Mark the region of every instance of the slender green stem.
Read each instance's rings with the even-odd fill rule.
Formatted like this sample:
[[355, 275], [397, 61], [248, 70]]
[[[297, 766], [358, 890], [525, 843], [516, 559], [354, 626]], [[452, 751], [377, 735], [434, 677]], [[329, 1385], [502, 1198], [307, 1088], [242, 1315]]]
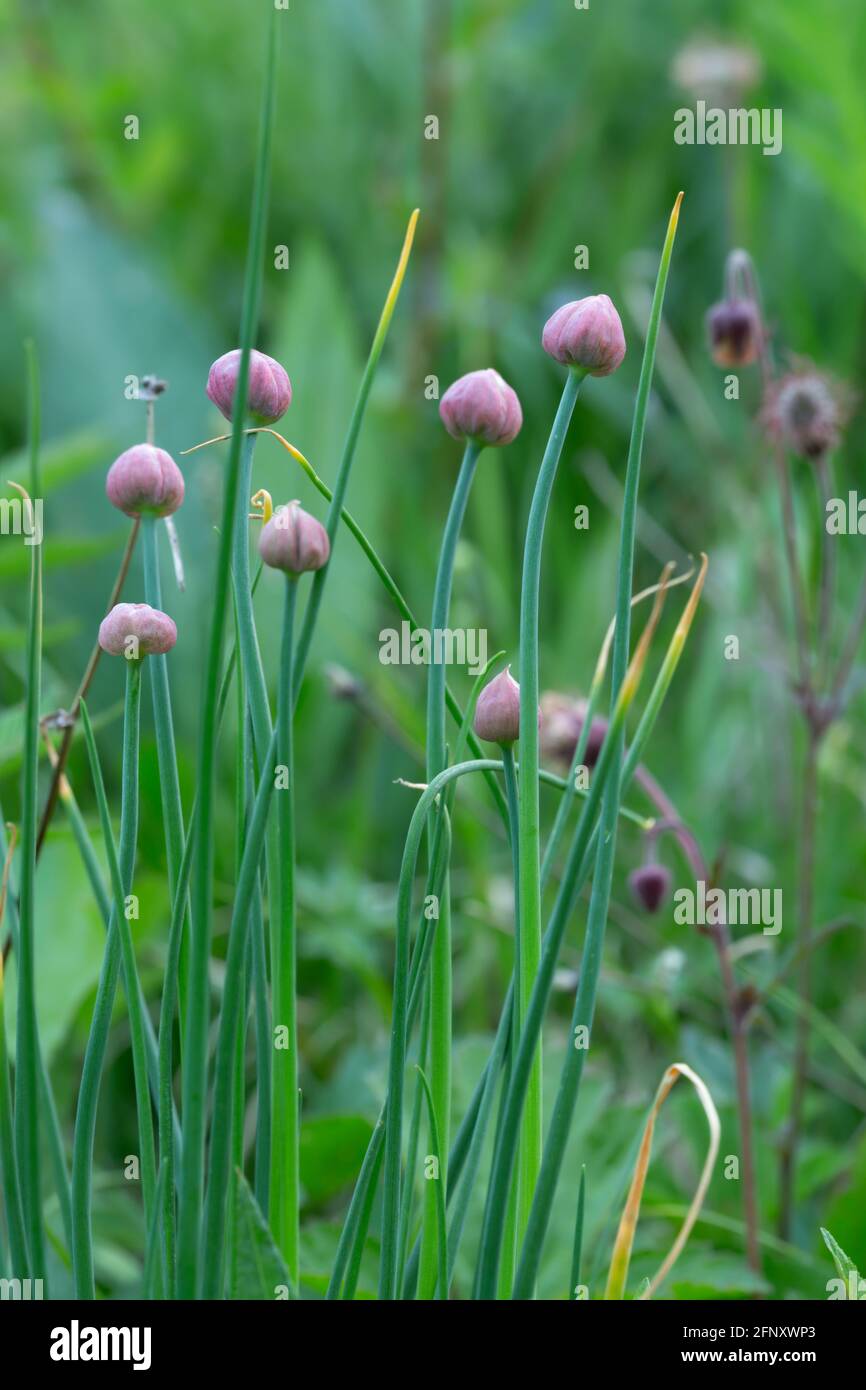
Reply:
[[448, 1292], [448, 1261], [446, 1215], [443, 1177], [442, 1172], [444, 1157], [439, 1134], [439, 1125], [432, 1090], [424, 1072], [418, 1067], [419, 1077], [427, 1104], [432, 1153], [429, 1157], [436, 1165], [438, 1170], [430, 1179], [435, 1193], [438, 1266], [437, 1283], [440, 1300], [447, 1300]]
[[293, 667], [294, 627], [298, 582], [294, 576], [287, 576], [278, 694], [277, 731], [277, 767], [280, 778], [277, 805], [280, 875], [277, 931], [274, 938], [277, 948], [272, 964], [275, 1049], [272, 1061], [272, 1116], [270, 1193], [270, 1217], [274, 1237], [285, 1258], [293, 1285], [299, 1284], [299, 1129], [296, 979], [296, 949], [292, 671]]
[[[529, 514], [525, 542], [521, 596], [520, 637], [520, 760], [521, 768], [519, 814], [520, 901], [519, 908], [520, 950], [520, 974], [517, 993], [520, 1018], [525, 1018], [541, 954], [540, 831], [538, 780], [539, 760], [538, 704], [539, 698], [539, 601], [541, 558], [546, 518], [559, 460], [584, 373], [570, 368], [539, 472]], [[542, 1134], [542, 1060], [540, 1043], [534, 1062], [521, 1133], [519, 1223], [520, 1233], [524, 1230], [541, 1160]]]
[[[426, 767], [428, 782], [446, 765], [446, 669], [444, 660], [436, 660], [436, 636], [447, 629], [456, 550], [481, 449], [476, 442], [468, 440], [443, 532], [434, 589], [430, 628], [433, 651], [427, 684]], [[452, 1002], [451, 923], [448, 879], [446, 875], [435, 927], [430, 985], [431, 997], [430, 1085], [442, 1141], [444, 1163], [450, 1134]], [[423, 1234], [419, 1278], [419, 1296], [423, 1299], [431, 1297], [436, 1283], [439, 1265], [438, 1242], [438, 1194], [429, 1183], [425, 1189]], [[431, 863], [436, 819], [433, 814], [428, 829]], [[447, 1182], [447, 1173], [442, 1172], [442, 1180]]]
[[249, 902], [259, 875], [271, 798], [274, 788], [274, 765], [278, 735], [275, 729], [265, 756], [250, 819], [237, 881], [228, 938], [223, 995], [216, 1049], [214, 1091], [207, 1198], [205, 1212], [203, 1252], [203, 1297], [218, 1298], [222, 1291], [225, 1247], [224, 1233], [231, 1155], [235, 1039], [238, 1020], [245, 996], [244, 964], [247, 950], [247, 933], [250, 922]]
[[[14, 1131], [18, 1172], [32, 1276], [46, 1279], [42, 1205], [38, 1099], [38, 1080], [41, 1055], [35, 997], [35, 883], [37, 827], [39, 717], [41, 696], [42, 592], [42, 544], [31, 546], [30, 590], [27, 641], [25, 715], [23, 736], [20, 871]], [[34, 501], [40, 499], [39, 460], [41, 425], [38, 368], [32, 344], [28, 344], [28, 431], [30, 454], [30, 482]]]
[[28, 1277], [30, 1269], [28, 1258], [17, 1162], [14, 1146], [12, 1100], [7, 1054], [2, 953], [0, 953], [0, 1171], [2, 1175], [5, 1215], [11, 1261], [11, 1277], [22, 1279]]
[[95, 1298], [91, 1221], [93, 1147], [99, 1091], [107, 1046], [121, 958], [116, 902], [124, 900], [132, 885], [137, 834], [138, 798], [127, 793], [137, 784], [138, 753], [124, 729], [122, 784], [125, 792], [121, 808], [119, 856], [124, 891], [111, 906], [105, 950], [97, 988], [94, 1010], [83, 1062], [74, 1130], [71, 1189], [73, 1238], [72, 1253], [76, 1297], [81, 1299]]
[[[143, 999], [135, 956], [135, 949], [127, 910], [129, 887], [125, 884], [111, 825], [110, 814], [95, 740], [86, 705], [82, 702], [82, 721], [110, 873], [129, 1017], [139, 1135], [141, 1182], [146, 1227], [149, 1231], [155, 1205], [156, 1179], [152, 1112], [150, 1099]], [[127, 825], [138, 821], [138, 756], [142, 662], [137, 659], [127, 661], [124, 736], [122, 804], [121, 818], [128, 816]], [[134, 845], [128, 857], [134, 863]]]
[[244, 423], [241, 402], [246, 403], [249, 377], [249, 359], [258, 316], [263, 268], [268, 177], [274, 110], [276, 58], [279, 15], [274, 8], [270, 13], [265, 77], [262, 86], [261, 122], [253, 195], [240, 336], [241, 353], [235, 399], [237, 403], [228, 462], [218, 558], [212, 590], [211, 621], [199, 733], [198, 787], [199, 793], [192, 892], [190, 982], [185, 1037], [182, 1110], [184, 1127], [178, 1245], [178, 1290], [181, 1298], [195, 1297], [198, 1286], [198, 1261], [204, 1177], [209, 1009], [208, 977], [211, 937], [217, 702], [227, 604], [231, 548], [239, 496], [240, 462]]
[[586, 1170], [583, 1166], [581, 1172], [576, 1210], [570, 1285], [568, 1295], [569, 1300], [576, 1300], [578, 1288], [581, 1281], [581, 1271], [584, 1227], [585, 1187]]
[[[575, 1106], [592, 1028], [612, 881], [621, 793], [624, 732], [622, 723], [615, 731], [612, 719], [606, 744], [612, 740], [611, 770], [606, 783], [599, 827], [596, 861], [578, 989], [572, 1019], [573, 1045], [567, 1051], [538, 1182], [534, 1197], [513, 1295], [515, 1299], [531, 1297]], [[662, 252], [651, 308], [634, 412], [623, 497], [611, 680], [612, 700], [619, 702], [620, 691], [624, 690], [629, 657], [635, 537], [640, 472], [647, 412], [666, 285], [679, 214], [681, 193], [672, 211]]]
[[[520, 893], [519, 834], [519, 793], [512, 744], [506, 744], [502, 750], [504, 777], [509, 813], [510, 837], [512, 860], [514, 915], [514, 948], [513, 979], [521, 980], [520, 953], [521, 936], [519, 922]], [[520, 1189], [519, 1172], [516, 1167], [512, 1175], [505, 1217], [502, 1258], [497, 1291], [500, 1299], [509, 1298], [516, 1268]], [[510, 1037], [510, 1055], [512, 1065], [515, 1058], [520, 1034], [519, 1000], [515, 992], [512, 1005], [513, 1013]], [[567, 788], [559, 807], [560, 811], [568, 795]], [[505, 1087], [510, 1076], [510, 1067]]]

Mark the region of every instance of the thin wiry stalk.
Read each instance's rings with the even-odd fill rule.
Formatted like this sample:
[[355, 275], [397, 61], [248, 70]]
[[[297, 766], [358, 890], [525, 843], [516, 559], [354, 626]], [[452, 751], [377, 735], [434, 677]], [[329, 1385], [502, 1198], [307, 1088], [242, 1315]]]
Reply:
[[[17, 1164], [31, 1269], [36, 1277], [46, 1278], [42, 1205], [38, 1102], [38, 1081], [41, 1055], [35, 997], [35, 914], [39, 723], [41, 692], [42, 601], [42, 546], [32, 546], [27, 644], [25, 713], [23, 743], [17, 1005], [14, 1131]], [[41, 496], [39, 461], [41, 422], [38, 369], [32, 343], [27, 352], [28, 382], [28, 431], [30, 455], [30, 484], [34, 499]], [[27, 506], [30, 498], [19, 488]]]
[[[432, 1097], [443, 1147], [443, 1164], [446, 1160], [450, 1132], [452, 999], [450, 882], [446, 873], [435, 924], [430, 985], [430, 1080]], [[430, 627], [432, 636], [447, 629], [456, 550], [481, 449], [477, 442], [467, 442], [442, 537], [435, 582]], [[447, 761], [446, 740], [445, 663], [435, 659], [435, 651], [428, 673], [426, 731], [426, 773], [428, 782], [441, 771]], [[438, 1234], [439, 1195], [429, 1182], [425, 1188], [424, 1220], [418, 1295], [425, 1300], [433, 1294], [439, 1265]], [[427, 828], [432, 863], [436, 820], [435, 811]], [[440, 1181], [447, 1183], [447, 1173], [440, 1168]]]
[[[627, 690], [633, 585], [634, 551], [640, 472], [647, 413], [664, 297], [683, 193], [679, 194], [671, 213], [654, 290], [636, 398], [623, 495], [611, 678], [612, 699], [619, 705], [621, 694]], [[606, 782], [599, 829], [596, 864], [571, 1035], [576, 1042], [585, 1028], [588, 1041], [592, 1026], [612, 880], [622, 787], [624, 728], [622, 722], [613, 737], [610, 775]], [[582, 1072], [586, 1048], [576, 1045], [568, 1049], [527, 1230], [514, 1290], [514, 1298], [531, 1298]], [[614, 729], [612, 720], [606, 744]]]
[[196, 835], [192, 898], [190, 980], [183, 1081], [183, 1106], [184, 1136], [178, 1245], [178, 1291], [181, 1297], [195, 1297], [199, 1282], [198, 1256], [204, 1177], [207, 1075], [207, 1041], [209, 1021], [208, 970], [211, 938], [213, 855], [213, 812], [215, 788], [216, 711], [228, 593], [231, 546], [238, 503], [243, 416], [248, 390], [250, 354], [258, 315], [263, 268], [269, 162], [274, 113], [277, 40], [280, 17], [274, 8], [269, 19], [265, 76], [263, 83], [259, 142], [253, 196], [240, 337], [241, 351], [235, 399], [237, 407], [228, 462], [218, 558], [212, 591], [212, 615], [200, 722], [198, 771], [199, 803], [195, 826]]
[[[539, 602], [541, 559], [545, 522], [560, 456], [584, 375], [582, 371], [572, 368], [568, 374], [535, 486], [526, 531], [521, 592], [519, 678], [520, 690], [520, 761], [522, 769], [520, 787], [519, 830], [520, 896], [518, 918], [521, 937], [519, 948], [520, 973], [517, 995], [521, 1027], [525, 1019], [541, 954], [540, 833], [538, 776], [539, 766], [539, 736], [537, 715], [539, 694]], [[524, 1231], [541, 1161], [542, 1135], [542, 1061], [540, 1044], [534, 1059], [520, 1138], [520, 1184], [518, 1230]]]
[[277, 712], [277, 768], [281, 778], [277, 800], [279, 844], [279, 869], [277, 923], [273, 938], [276, 948], [272, 961], [273, 1003], [273, 1027], [285, 1032], [274, 1052], [271, 1071], [272, 1115], [270, 1185], [270, 1220], [274, 1237], [286, 1260], [292, 1284], [299, 1286], [299, 1121], [297, 1029], [297, 949], [296, 938], [293, 719], [292, 683], [295, 617], [298, 582], [291, 574], [286, 579]]

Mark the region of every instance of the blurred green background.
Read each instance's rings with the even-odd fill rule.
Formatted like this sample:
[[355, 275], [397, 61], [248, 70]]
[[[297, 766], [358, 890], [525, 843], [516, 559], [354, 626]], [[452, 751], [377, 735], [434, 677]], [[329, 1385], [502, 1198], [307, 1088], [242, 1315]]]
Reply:
[[[586, 384], [567, 444], [548, 522], [542, 600], [542, 688], [585, 692], [613, 605], [619, 493], [652, 281], [671, 203], [685, 189], [646, 445], [636, 583], [653, 583], [664, 560], [708, 551], [711, 571], [701, 612], [647, 760], [730, 884], [783, 887], [786, 928], [742, 960], [742, 981], [767, 979], [793, 939], [799, 727], [786, 676], [790, 650], [776, 490], [755, 417], [760, 401], [755, 370], [741, 373], [741, 400], [729, 402], [704, 346], [704, 312], [720, 296], [725, 253], [740, 244], [754, 255], [779, 358], [802, 354], [859, 388], [866, 354], [866, 108], [861, 100], [866, 34], [861, 7], [843, 0], [622, 0], [577, 11], [568, 0], [293, 0], [284, 20], [268, 246], [289, 248], [288, 270], [267, 263], [259, 345], [285, 363], [296, 392], [284, 432], [332, 480], [366, 352], [412, 208], [421, 207], [418, 238], [359, 450], [348, 501], [419, 615], [428, 611], [438, 542], [459, 458], [424, 384], [494, 364], [521, 395], [526, 427], [512, 448], [483, 457], [459, 557], [451, 621], [488, 630], [490, 649], [515, 654], [523, 524], [562, 375], [539, 348], [543, 320], [563, 300], [606, 291], [621, 310], [630, 352], [616, 377]], [[214, 1], [3, 0], [0, 4], [0, 474], [24, 481], [24, 338], [36, 340], [42, 376], [45, 449], [45, 713], [71, 702], [110, 589], [128, 524], [105, 500], [104, 474], [116, 454], [144, 436], [144, 406], [125, 397], [126, 376], [156, 372], [171, 384], [157, 411], [157, 441], [175, 454], [222, 428], [203, 391], [210, 361], [236, 343], [266, 6]], [[326, 1275], [343, 1205], [383, 1089], [396, 874], [414, 795], [394, 781], [421, 775], [424, 673], [379, 664], [379, 633], [396, 619], [350, 537], [341, 536], [299, 716], [299, 854], [307, 1269]], [[642, 1118], [666, 1064], [680, 1058], [703, 1073], [723, 1114], [723, 1154], [737, 1152], [730, 1052], [712, 945], [671, 919], [637, 915], [624, 882], [642, 854], [637, 831], [624, 830], [592, 1059], [549, 1241], [542, 1292], [565, 1295], [578, 1167], [588, 1164], [587, 1279], [598, 1296]], [[863, 937], [854, 926], [823, 946], [816, 967], [816, 1027], [793, 1247], [764, 1246], [769, 1295], [821, 1297], [832, 1270], [817, 1233], [826, 1224], [861, 1267], [866, 1263], [866, 1042]], [[511, 950], [508, 857], [483, 789], [465, 789], [454, 829], [456, 1110], [476, 1079], [499, 1007]], [[68, 1136], [103, 936], [72, 843], [59, 814], [39, 872], [39, 984], [42, 1025]], [[195, 790], [194, 746], [225, 445], [182, 459], [188, 496], [177, 518], [189, 584], [179, 594], [165, 572], [165, 602], [181, 634], [170, 662], [187, 810]], [[822, 752], [816, 923], [863, 913], [866, 780], [862, 693], [857, 693]], [[739, 104], [783, 109], [784, 152], [675, 145], [673, 112], [708, 89], [682, 86], [683, 50], [707, 66], [719, 41], [747, 49], [756, 71]], [[134, 1287], [141, 1231], [120, 1163], [136, 1130], [125, 1016], [120, 1006], [98, 1131], [100, 1279], [109, 1292]], [[691, 1096], [673, 1096], [660, 1127], [630, 1283], [657, 1266], [700, 1169], [705, 1124]], [[6, 818], [17, 818], [27, 561], [19, 538], [0, 537], [0, 791]], [[751, 1032], [763, 1229], [775, 1229], [778, 1143], [788, 1106], [794, 1015], [773, 995]], [[719, 1176], [668, 1294], [739, 1297], [757, 1289], [742, 1256], [739, 1184]], [[145, 702], [139, 952], [150, 998], [158, 1002], [167, 902], [155, 751]], [[221, 948], [233, 878], [232, 729], [224, 737], [219, 809], [217, 950]], [[323, 516], [322, 502], [273, 440], [258, 445], [256, 483]], [[121, 670], [104, 660], [90, 699], [117, 791]], [[839, 541], [840, 614], [851, 613], [866, 565], [861, 537]], [[814, 569], [818, 514], [808, 467], [794, 465], [802, 552]], [[856, 414], [837, 460], [841, 491], [858, 487], [865, 436]], [[271, 677], [280, 587], [263, 578], [256, 607]], [[549, 1085], [567, 1032], [573, 985], [566, 980], [549, 1025]], [[88, 816], [94, 805], [82, 746], [76, 742], [69, 775]], [[351, 677], [349, 698], [335, 698], [329, 666]], [[576, 966], [582, 921], [574, 922], [563, 965]], [[590, 506], [589, 531], [573, 528], [577, 504]], [[722, 656], [728, 634], [740, 637], [740, 661]], [[142, 597], [138, 561], [124, 596]], [[139, 117], [139, 139], [123, 138], [128, 115]], [[589, 248], [589, 268], [574, 269], [576, 246]], [[427, 116], [438, 116], [439, 139], [424, 139]]]

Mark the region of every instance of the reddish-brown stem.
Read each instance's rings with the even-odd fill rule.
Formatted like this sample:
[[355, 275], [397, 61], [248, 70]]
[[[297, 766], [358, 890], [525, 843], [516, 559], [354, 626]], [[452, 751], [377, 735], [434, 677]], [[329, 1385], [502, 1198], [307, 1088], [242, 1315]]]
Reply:
[[[746, 1231], [746, 1248], [749, 1265], [757, 1273], [761, 1274], [758, 1213], [752, 1135], [751, 1097], [747, 1029], [747, 1016], [742, 1009], [731, 957], [731, 940], [727, 923], [712, 928], [709, 932], [717, 952], [734, 1055], [736, 1091], [742, 1167], [744, 1220]], [[683, 821], [664, 790], [644, 767], [638, 767], [634, 777], [660, 812], [672, 834], [677, 838], [697, 881], [709, 884], [711, 875], [695, 835]]]

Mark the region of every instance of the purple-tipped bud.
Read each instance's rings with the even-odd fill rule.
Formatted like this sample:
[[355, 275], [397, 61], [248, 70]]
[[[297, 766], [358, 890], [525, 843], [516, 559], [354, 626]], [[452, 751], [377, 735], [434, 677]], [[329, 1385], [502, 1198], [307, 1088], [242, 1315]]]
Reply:
[[737, 367], [751, 365], [757, 358], [761, 341], [761, 321], [758, 309], [753, 300], [742, 298], [724, 300], [711, 308], [707, 315], [707, 329], [711, 354], [716, 364], [723, 367]]
[[507, 744], [513, 743], [519, 738], [520, 715], [520, 687], [510, 674], [510, 666], [506, 668], [482, 689], [477, 701], [474, 719], [474, 730], [477, 737], [485, 741]]
[[493, 368], [467, 373], [452, 384], [441, 399], [439, 410], [440, 416], [448, 432], [456, 439], [472, 440], [484, 446], [503, 446], [511, 443], [520, 431], [523, 420], [520, 403], [515, 392]]
[[259, 552], [263, 561], [269, 566], [293, 575], [321, 569], [327, 563], [330, 552], [330, 544], [326, 530], [319, 521], [302, 509], [297, 501], [292, 501], [285, 507], [278, 509], [263, 527], [259, 540]]
[[625, 337], [619, 315], [608, 295], [601, 294], [565, 304], [553, 314], [544, 327], [542, 341], [543, 349], [556, 360], [565, 365], [579, 367], [592, 376], [605, 376], [615, 371], [623, 361], [626, 351]]
[[629, 877], [629, 886], [636, 901], [646, 912], [655, 913], [667, 898], [671, 887], [671, 873], [664, 865], [657, 863], [648, 863], [633, 871]]
[[121, 603], [112, 608], [101, 624], [98, 638], [100, 647], [109, 654], [122, 655], [131, 660], [137, 660], [146, 655], [167, 653], [175, 646], [177, 638], [176, 625], [168, 615], [145, 604]]
[[150, 515], [163, 517], [173, 514], [182, 505], [185, 490], [184, 479], [176, 463], [166, 451], [148, 444], [139, 444], [126, 450], [112, 464], [106, 477], [106, 493], [111, 503], [128, 516]]
[[[541, 696], [541, 748], [544, 755], [567, 767], [571, 762], [584, 727], [587, 704], [585, 700], [576, 700], [551, 690]], [[591, 722], [582, 763], [590, 769], [596, 765], [607, 731], [607, 721], [601, 717], [595, 717]]]
[[[279, 420], [291, 404], [292, 390], [289, 378], [283, 367], [271, 357], [254, 350], [250, 354], [247, 409], [249, 417], [258, 425], [270, 425]], [[207, 385], [207, 395], [227, 419], [231, 420], [240, 367], [241, 351], [237, 349], [224, 354], [210, 368]]]

